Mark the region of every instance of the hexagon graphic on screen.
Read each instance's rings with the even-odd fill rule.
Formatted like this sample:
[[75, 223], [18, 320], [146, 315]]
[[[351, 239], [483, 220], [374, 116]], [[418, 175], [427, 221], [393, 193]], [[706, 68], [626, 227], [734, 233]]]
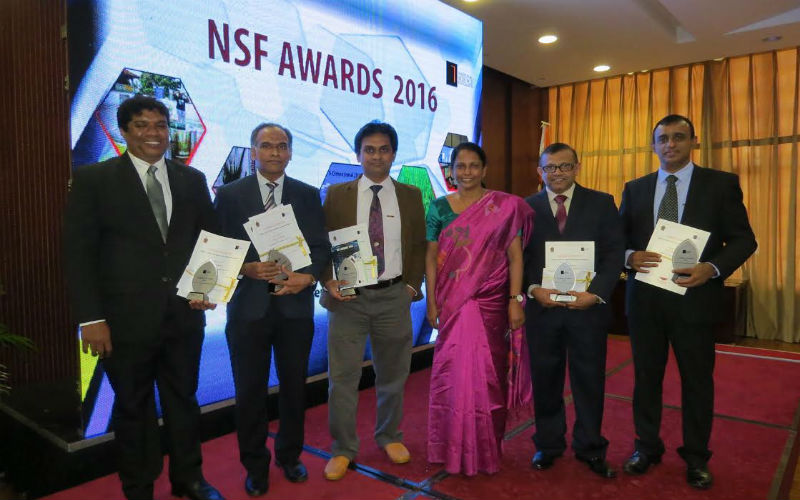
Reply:
[[122, 102], [138, 94], [152, 97], [163, 103], [169, 111], [170, 131], [170, 146], [165, 156], [189, 165], [206, 132], [206, 127], [198, 111], [187, 90], [179, 77], [163, 75], [125, 67], [100, 102], [83, 131], [73, 151], [73, 165], [79, 165], [93, 163], [123, 154], [126, 150], [126, 144], [117, 125], [117, 109]]

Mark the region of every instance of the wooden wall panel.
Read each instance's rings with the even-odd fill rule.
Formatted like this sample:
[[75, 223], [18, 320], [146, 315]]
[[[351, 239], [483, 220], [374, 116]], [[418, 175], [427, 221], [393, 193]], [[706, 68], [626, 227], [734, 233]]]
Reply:
[[61, 267], [61, 219], [69, 174], [68, 108], [64, 80], [67, 73], [66, 43], [60, 35], [66, 18], [64, 1], [30, 0], [5, 0], [0, 7], [0, 100], [0, 157], [3, 163], [0, 172], [0, 282], [5, 293], [0, 298], [0, 321], [8, 325], [12, 331], [33, 339], [39, 348], [37, 352], [20, 354], [0, 348], [0, 362], [7, 365], [11, 373], [13, 385], [56, 380], [77, 375], [76, 339], [68, 311]]

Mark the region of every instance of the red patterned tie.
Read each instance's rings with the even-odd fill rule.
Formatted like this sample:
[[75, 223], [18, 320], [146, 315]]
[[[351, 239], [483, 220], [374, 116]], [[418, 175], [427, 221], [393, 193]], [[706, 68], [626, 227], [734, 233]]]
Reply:
[[558, 228], [560, 233], [563, 234], [565, 227], [567, 218], [567, 214], [566, 209], [564, 203], [567, 198], [564, 194], [555, 196], [555, 200], [557, 204], [557, 208], [555, 218], [557, 222]]
[[373, 192], [373, 198], [370, 206], [368, 230], [373, 254], [377, 257], [378, 272], [378, 276], [383, 274], [385, 266], [384, 243], [384, 239], [382, 213], [381, 203], [378, 197], [378, 193], [382, 187], [381, 185], [374, 185], [370, 188]]

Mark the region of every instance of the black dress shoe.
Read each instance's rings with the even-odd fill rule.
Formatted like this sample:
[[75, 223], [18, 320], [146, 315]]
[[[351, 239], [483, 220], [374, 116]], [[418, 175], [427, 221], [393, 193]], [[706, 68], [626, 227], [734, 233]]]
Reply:
[[172, 489], [172, 495], [179, 497], [187, 497], [193, 500], [224, 500], [224, 499], [220, 492], [203, 479], [189, 483], [181, 484], [173, 484]]
[[307, 470], [303, 463], [299, 460], [292, 463], [283, 463], [277, 462], [276, 465], [282, 469], [287, 480], [294, 483], [305, 482], [308, 478]]
[[661, 457], [656, 455], [654, 456], [649, 456], [644, 453], [636, 450], [625, 463], [623, 468], [626, 473], [633, 475], [640, 475], [645, 473], [651, 465], [657, 464], [661, 462]]
[[690, 486], [697, 489], [708, 489], [711, 487], [713, 480], [712, 474], [708, 471], [707, 466], [703, 466], [699, 467], [689, 467], [687, 470], [687, 481]]
[[587, 464], [591, 471], [605, 478], [611, 479], [616, 477], [616, 472], [604, 458], [600, 457], [586, 457], [576, 456], [577, 459]]
[[248, 473], [244, 484], [246, 493], [252, 497], [256, 497], [264, 495], [268, 492], [269, 487], [268, 478], [267, 476], [256, 476]]
[[556, 457], [544, 453], [540, 451], [537, 451], [531, 460], [531, 464], [534, 469], [541, 470], [545, 470], [553, 466]]

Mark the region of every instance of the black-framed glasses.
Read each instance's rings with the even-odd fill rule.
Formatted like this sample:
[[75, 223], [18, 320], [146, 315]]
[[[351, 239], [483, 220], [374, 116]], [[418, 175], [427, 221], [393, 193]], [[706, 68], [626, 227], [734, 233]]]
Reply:
[[576, 163], [562, 163], [557, 165], [551, 164], [545, 165], [541, 167], [544, 172], [549, 173], [553, 173], [557, 170], [560, 170], [562, 172], [570, 172], [575, 169]]

